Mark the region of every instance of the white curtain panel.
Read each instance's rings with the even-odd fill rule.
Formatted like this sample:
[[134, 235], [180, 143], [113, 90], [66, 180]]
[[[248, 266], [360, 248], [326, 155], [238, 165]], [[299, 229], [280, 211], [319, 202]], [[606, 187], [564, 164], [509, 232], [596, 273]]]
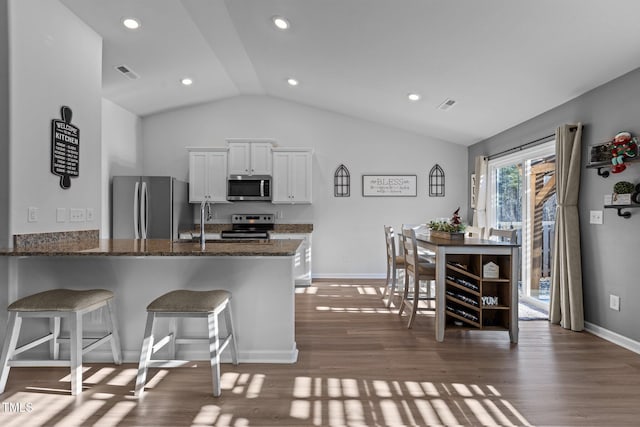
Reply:
[[581, 161], [581, 143], [582, 123], [572, 125], [566, 124], [559, 127], [556, 132], [556, 185], [557, 201], [555, 241], [553, 259], [550, 304], [550, 322], [558, 324], [567, 329], [581, 331], [584, 327], [584, 318], [579, 215], [577, 207], [580, 181]]
[[475, 176], [476, 182], [474, 194], [475, 203], [476, 202], [473, 215], [473, 226], [476, 227], [487, 229], [486, 206], [487, 201], [488, 183], [488, 157], [484, 156], [477, 156], [475, 159]]

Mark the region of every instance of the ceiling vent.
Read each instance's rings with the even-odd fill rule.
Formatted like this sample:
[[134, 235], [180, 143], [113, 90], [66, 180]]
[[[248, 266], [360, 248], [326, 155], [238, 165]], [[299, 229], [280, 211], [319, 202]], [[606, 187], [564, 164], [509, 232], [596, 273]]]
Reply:
[[451, 109], [456, 103], [456, 101], [452, 99], [447, 99], [442, 103], [437, 107], [437, 108], [444, 111]]
[[138, 75], [128, 67], [125, 65], [121, 65], [114, 68], [126, 77], [131, 80], [135, 80], [140, 78], [140, 76]]

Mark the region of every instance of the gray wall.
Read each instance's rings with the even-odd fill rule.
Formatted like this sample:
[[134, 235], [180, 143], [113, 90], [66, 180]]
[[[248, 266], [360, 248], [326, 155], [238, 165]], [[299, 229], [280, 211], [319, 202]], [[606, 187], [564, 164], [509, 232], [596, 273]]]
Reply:
[[8, 245], [9, 233], [9, 180], [10, 173], [9, 150], [10, 139], [9, 128], [9, 112], [10, 108], [9, 91], [9, 45], [8, 22], [8, 6], [7, 2], [1, 2], [0, 5], [0, 247], [5, 247]]
[[[9, 239], [9, 178], [10, 174], [9, 147], [10, 142], [9, 135], [9, 80], [8, 76], [9, 70], [9, 45], [8, 22], [8, 5], [4, 0], [0, 5], [0, 247], [7, 247]], [[8, 304], [8, 295], [6, 291], [0, 293], [0, 313], [0, 336], [4, 335], [7, 317], [5, 308]], [[8, 278], [8, 257], [0, 257], [0, 282], [5, 283]]]
[[[611, 209], [604, 210], [604, 225], [589, 225], [590, 210], [603, 210], [603, 196], [612, 192], [613, 185], [620, 180], [640, 183], [640, 162], [630, 164], [624, 172], [605, 179], [598, 176], [595, 169], [582, 168], [579, 204], [581, 236], [585, 321], [636, 341], [640, 340], [640, 287], [638, 283], [638, 259], [640, 252], [640, 209], [631, 210], [633, 216], [629, 219], [618, 217], [616, 211]], [[473, 161], [477, 155], [490, 155], [554, 133], [558, 125], [581, 121], [584, 125], [582, 141], [582, 165], [588, 164], [588, 152], [591, 145], [609, 140], [619, 131], [627, 130], [640, 136], [640, 69], [637, 69], [564, 104], [469, 148], [469, 171], [473, 171]], [[609, 294], [617, 294], [621, 299], [619, 312], [609, 309]]]

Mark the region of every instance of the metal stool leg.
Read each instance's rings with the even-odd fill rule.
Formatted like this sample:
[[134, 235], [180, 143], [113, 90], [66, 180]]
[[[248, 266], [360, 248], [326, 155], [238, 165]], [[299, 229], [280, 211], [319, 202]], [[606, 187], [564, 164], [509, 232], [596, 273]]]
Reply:
[[82, 389], [82, 337], [83, 328], [82, 327], [82, 314], [78, 312], [73, 312], [68, 316], [70, 323], [70, 367], [71, 389], [71, 394], [74, 395], [81, 393]]
[[228, 301], [226, 308], [224, 311], [225, 319], [225, 323], [228, 335], [230, 340], [229, 344], [232, 345], [230, 349], [232, 358], [232, 362], [234, 365], [238, 365], [238, 353], [236, 340], [235, 335], [235, 330], [233, 324], [232, 316], [231, 301]]
[[7, 381], [10, 368], [9, 362], [16, 348], [22, 320], [18, 315], [18, 313], [11, 311], [9, 314], [9, 319], [6, 332], [7, 331], [2, 351], [0, 363], [0, 393], [4, 392]]
[[174, 360], [176, 357], [176, 344], [178, 325], [178, 318], [172, 316], [169, 320], [169, 332], [170, 340], [168, 344], [169, 358]]
[[50, 320], [52, 335], [52, 339], [50, 343], [50, 355], [51, 359], [55, 360], [59, 360], [59, 352], [60, 344], [58, 340], [60, 336], [60, 317], [54, 317]]
[[112, 300], [107, 301], [107, 310], [109, 319], [106, 323], [111, 330], [110, 331], [112, 336], [111, 341], [111, 346], [115, 364], [119, 366], [122, 362], [122, 354], [119, 334], [114, 304]]
[[152, 354], [154, 342], [153, 332], [155, 319], [155, 312], [148, 312], [143, 342], [135, 388], [135, 396], [141, 397], [143, 393], [147, 375], [149, 362]]
[[209, 314], [207, 318], [208, 322], [209, 343], [210, 355], [210, 361], [212, 372], [213, 390], [213, 394], [216, 398], [221, 395], [220, 379], [220, 375], [219, 332], [218, 314], [214, 312]]

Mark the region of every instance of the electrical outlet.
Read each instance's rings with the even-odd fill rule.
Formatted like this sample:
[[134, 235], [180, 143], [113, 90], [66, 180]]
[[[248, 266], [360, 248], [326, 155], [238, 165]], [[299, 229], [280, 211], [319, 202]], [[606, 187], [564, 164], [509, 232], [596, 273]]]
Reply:
[[86, 213], [85, 209], [79, 208], [71, 208], [70, 211], [70, 221], [73, 222], [81, 222], [85, 221]]
[[86, 221], [93, 221], [94, 219], [94, 214], [95, 212], [93, 208], [87, 208], [86, 213]]
[[37, 222], [39, 218], [39, 212], [38, 208], [34, 207], [29, 207], [28, 210], [28, 222]]
[[610, 308], [613, 310], [620, 311], [620, 297], [616, 295], [610, 294]]
[[600, 210], [591, 210], [590, 213], [590, 224], [603, 224], [603, 212]]
[[59, 223], [63, 223], [67, 221], [67, 212], [66, 208], [57, 208], [56, 211], [56, 221]]

